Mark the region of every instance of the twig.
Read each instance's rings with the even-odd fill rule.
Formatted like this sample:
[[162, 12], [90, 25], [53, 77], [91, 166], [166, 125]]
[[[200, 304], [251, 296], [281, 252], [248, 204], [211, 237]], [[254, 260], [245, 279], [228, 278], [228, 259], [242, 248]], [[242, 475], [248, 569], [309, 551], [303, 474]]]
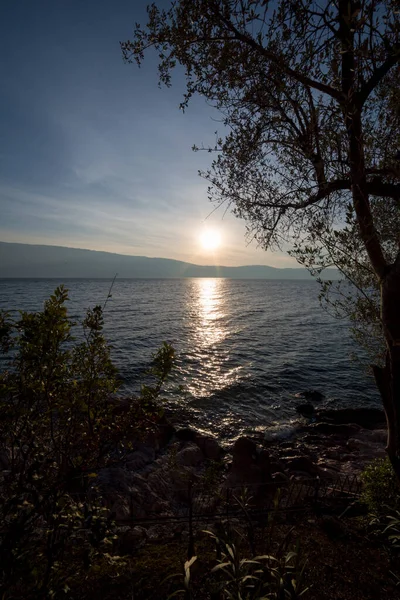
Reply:
[[113, 279], [111, 284], [106, 298], [104, 303], [102, 311], [103, 310], [104, 312], [108, 299], [113, 296], [112, 295], [111, 292], [115, 281], [118, 274], [119, 273], [116, 273]]

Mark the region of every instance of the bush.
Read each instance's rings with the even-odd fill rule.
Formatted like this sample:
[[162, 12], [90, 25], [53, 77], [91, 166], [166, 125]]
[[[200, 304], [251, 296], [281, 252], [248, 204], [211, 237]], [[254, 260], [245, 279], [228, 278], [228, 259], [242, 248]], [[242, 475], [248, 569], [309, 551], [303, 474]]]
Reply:
[[361, 499], [367, 506], [370, 512], [378, 515], [385, 514], [390, 510], [400, 510], [400, 489], [396, 475], [388, 458], [384, 459], [376, 459], [364, 470], [361, 477], [363, 482], [363, 490]]
[[113, 536], [113, 525], [99, 498], [89, 501], [88, 491], [94, 489], [97, 469], [116, 463], [132, 446], [132, 440], [147, 433], [157, 422], [160, 412], [157, 402], [162, 386], [172, 366], [174, 351], [166, 343], [155, 356], [150, 372], [152, 383], [142, 387], [141, 397], [122, 412], [116, 410], [114, 396], [118, 389], [117, 372], [111, 361], [109, 348], [103, 336], [103, 310], [98, 306], [88, 311], [83, 323], [83, 341], [76, 343], [71, 335], [72, 322], [66, 310], [67, 292], [61, 285], [45, 303], [43, 311], [36, 313], [21, 312], [18, 321], [13, 321], [8, 314], [0, 313], [0, 345], [5, 358], [9, 357], [7, 367], [0, 375], [0, 595], [3, 600], [13, 597], [66, 597], [70, 578], [86, 571], [99, 561], [109, 560], [114, 564], [120, 560], [109, 553]]

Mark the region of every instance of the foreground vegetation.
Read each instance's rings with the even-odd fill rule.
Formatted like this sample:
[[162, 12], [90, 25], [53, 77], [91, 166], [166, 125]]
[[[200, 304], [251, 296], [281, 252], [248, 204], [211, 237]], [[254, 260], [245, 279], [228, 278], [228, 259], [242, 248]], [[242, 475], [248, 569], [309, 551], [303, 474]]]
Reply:
[[199, 524], [192, 532], [185, 527], [165, 529], [165, 544], [152, 543], [150, 534], [144, 530], [116, 523], [98, 487], [98, 473], [103, 469], [120, 463], [136, 443], [157, 429], [164, 415], [159, 399], [173, 364], [174, 350], [165, 344], [155, 356], [138, 398], [122, 405], [116, 398], [119, 382], [103, 332], [103, 315], [100, 307], [89, 310], [82, 324], [83, 334], [78, 341], [72, 338], [73, 325], [66, 308], [67, 291], [60, 286], [45, 304], [43, 312], [22, 314], [15, 320], [5, 313], [0, 316], [0, 334], [4, 368], [0, 376], [0, 593], [3, 600], [20, 598], [111, 599], [157, 599], [166, 598], [238, 600], [284, 599], [397, 598], [399, 592], [400, 496], [396, 478], [388, 460], [375, 462], [365, 471], [363, 500], [347, 510], [335, 505], [302, 507], [298, 512], [280, 512], [278, 490], [274, 509], [261, 520], [254, 520], [249, 510], [252, 500], [246, 493], [236, 499], [240, 510], [239, 518]]
[[42, 312], [34, 313], [22, 312], [15, 322], [6, 314], [1, 315], [0, 328], [2, 351], [10, 359], [0, 378], [0, 435], [2, 471], [0, 485], [0, 531], [1, 597], [56, 596], [60, 591], [67, 594], [70, 580], [82, 569], [82, 573], [105, 561], [114, 564], [117, 559], [110, 552], [114, 535], [111, 516], [96, 494], [96, 476], [98, 470], [121, 460], [132, 444], [154, 428], [160, 417], [157, 399], [172, 365], [174, 354], [172, 347], [164, 345], [155, 356], [149, 372], [150, 382], [142, 387], [140, 397], [120, 411], [114, 397], [119, 385], [116, 370], [110, 359], [110, 349], [102, 335], [103, 321], [102, 310], [98, 306], [88, 311], [83, 323], [83, 340], [76, 343], [71, 334], [73, 323], [66, 312], [67, 291], [60, 286], [46, 303]]

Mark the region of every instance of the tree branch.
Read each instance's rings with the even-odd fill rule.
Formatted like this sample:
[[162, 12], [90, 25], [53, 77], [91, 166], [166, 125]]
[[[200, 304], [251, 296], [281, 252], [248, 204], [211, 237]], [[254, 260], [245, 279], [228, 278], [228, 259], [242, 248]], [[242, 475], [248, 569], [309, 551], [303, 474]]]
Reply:
[[257, 42], [248, 34], [241, 33], [229, 19], [224, 17], [216, 7], [210, 7], [215, 16], [233, 33], [236, 39], [251, 47], [276, 66], [282, 71], [300, 83], [322, 92], [337, 100], [341, 104], [343, 100], [341, 93], [330, 86], [312, 79], [293, 69], [278, 56], [272, 52], [268, 51], [264, 46]]
[[375, 71], [368, 81], [364, 84], [358, 94], [358, 103], [361, 108], [368, 98], [370, 94], [383, 78], [390, 70], [394, 66], [400, 61], [400, 44], [396, 44], [396, 46], [394, 50], [387, 58]]

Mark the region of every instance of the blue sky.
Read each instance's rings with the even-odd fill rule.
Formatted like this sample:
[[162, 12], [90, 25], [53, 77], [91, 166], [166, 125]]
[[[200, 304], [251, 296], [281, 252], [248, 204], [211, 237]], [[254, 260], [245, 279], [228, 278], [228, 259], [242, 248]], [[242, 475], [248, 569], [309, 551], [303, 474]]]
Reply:
[[[203, 264], [267, 264], [275, 266], [295, 266], [294, 262], [283, 254], [266, 252], [245, 241], [245, 224], [221, 210], [209, 216], [213, 208], [207, 199], [206, 184], [196, 173], [210, 164], [210, 154], [191, 152], [192, 144], [213, 143], [217, 126], [212, 109], [197, 98], [184, 114], [178, 109], [184, 89], [184, 80], [177, 73], [171, 89], [158, 89], [156, 57], [148, 55], [141, 69], [123, 63], [119, 42], [130, 38], [136, 21], [145, 22], [147, 0], [7, 0], [0, 7], [0, 37], [2, 93], [0, 97], [0, 240], [70, 246], [139, 255], [168, 257]], [[198, 238], [205, 227], [220, 230], [222, 242], [217, 252], [202, 249]]]

